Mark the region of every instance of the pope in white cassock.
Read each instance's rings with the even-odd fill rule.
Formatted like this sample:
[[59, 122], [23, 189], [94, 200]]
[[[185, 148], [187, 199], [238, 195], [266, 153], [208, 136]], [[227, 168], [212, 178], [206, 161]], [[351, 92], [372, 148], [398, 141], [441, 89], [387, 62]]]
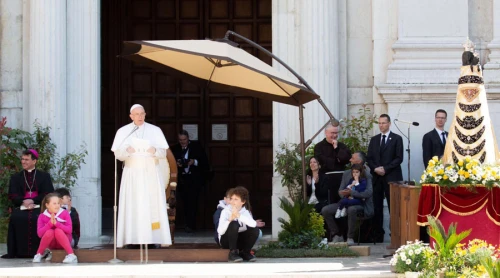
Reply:
[[120, 188], [117, 236], [117, 247], [122, 247], [127, 244], [153, 244], [172, 245], [168, 220], [165, 190], [165, 182], [160, 170], [159, 159], [166, 158], [166, 151], [169, 147], [161, 128], [145, 122], [146, 113], [142, 105], [134, 104], [130, 110], [130, 116], [133, 122], [120, 128], [117, 132], [111, 149], [117, 159], [124, 162], [124, 166]]

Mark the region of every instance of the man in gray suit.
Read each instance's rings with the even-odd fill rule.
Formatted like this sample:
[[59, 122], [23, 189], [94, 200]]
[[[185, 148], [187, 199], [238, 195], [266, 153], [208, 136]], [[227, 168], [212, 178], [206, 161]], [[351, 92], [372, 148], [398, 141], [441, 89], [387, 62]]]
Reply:
[[[347, 207], [347, 244], [353, 246], [354, 242], [355, 231], [358, 214], [359, 213], [363, 212], [365, 217], [369, 217], [373, 216], [374, 212], [373, 202], [372, 198], [373, 194], [372, 179], [369, 168], [365, 164], [366, 160], [366, 155], [362, 152], [359, 151], [352, 154], [350, 161], [351, 165], [356, 164], [360, 164], [365, 165], [365, 175], [367, 180], [366, 190], [362, 192], [353, 191], [347, 188], [349, 181], [352, 177], [351, 170], [346, 170], [343, 175], [339, 190], [339, 194], [341, 198], [350, 196], [364, 200], [363, 205], [355, 205]], [[339, 227], [343, 222], [336, 223], [335, 214], [339, 206], [339, 202], [334, 204], [331, 204], [324, 207], [321, 212], [325, 220], [332, 235], [334, 235], [332, 242], [334, 243], [339, 242], [345, 242], [341, 232], [346, 227]]]

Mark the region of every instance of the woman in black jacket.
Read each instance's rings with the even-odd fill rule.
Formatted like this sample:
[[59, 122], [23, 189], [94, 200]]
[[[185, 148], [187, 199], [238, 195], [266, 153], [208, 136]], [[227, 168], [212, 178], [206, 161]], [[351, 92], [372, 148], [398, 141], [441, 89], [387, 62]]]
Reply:
[[308, 204], [314, 204], [316, 212], [321, 213], [322, 208], [328, 204], [329, 187], [328, 176], [325, 174], [319, 171], [321, 167], [316, 157], [311, 157], [309, 160], [309, 169], [307, 172], [307, 195], [309, 198]]

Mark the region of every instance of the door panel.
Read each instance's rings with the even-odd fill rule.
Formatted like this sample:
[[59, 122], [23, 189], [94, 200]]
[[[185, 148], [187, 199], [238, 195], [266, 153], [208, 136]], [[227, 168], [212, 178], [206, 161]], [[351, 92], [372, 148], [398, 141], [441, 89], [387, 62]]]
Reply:
[[[201, 194], [198, 218], [199, 228], [213, 228], [212, 215], [218, 202], [228, 188], [241, 185], [249, 188], [254, 216], [271, 224], [272, 164], [272, 102], [234, 95], [227, 92], [210, 92], [205, 88], [171, 77], [166, 74], [116, 57], [121, 52], [121, 42], [125, 40], [160, 40], [222, 38], [227, 30], [233, 30], [259, 43], [267, 49], [271, 49], [272, 32], [271, 25], [271, 0], [110, 0], [102, 2], [102, 74], [103, 78], [102, 101], [102, 182], [103, 207], [112, 207], [113, 195], [113, 175], [112, 171], [113, 157], [109, 150], [117, 129], [130, 121], [128, 108], [135, 103], [141, 103], [146, 109], [147, 121], [160, 127], [171, 145], [176, 143], [176, 135], [185, 123], [198, 125], [198, 136], [207, 153], [215, 174], [211, 183], [206, 186]], [[213, 124], [227, 125], [227, 140], [218, 140], [211, 135]], [[270, 59], [248, 45], [242, 44], [243, 49], [269, 63]], [[182, 203], [180, 201], [177, 218], [177, 227], [183, 227]]]

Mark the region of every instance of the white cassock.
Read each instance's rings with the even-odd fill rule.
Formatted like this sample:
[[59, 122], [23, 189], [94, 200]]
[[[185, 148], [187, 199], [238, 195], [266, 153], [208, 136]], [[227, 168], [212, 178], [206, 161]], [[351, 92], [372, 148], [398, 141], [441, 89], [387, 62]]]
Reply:
[[[120, 128], [117, 132], [111, 149], [117, 159], [124, 162], [124, 166], [120, 188], [117, 236], [117, 247], [122, 247], [127, 244], [153, 244], [172, 245], [168, 219], [164, 177], [159, 166], [159, 160], [166, 158], [166, 151], [169, 147], [164, 135], [159, 127], [145, 123], [132, 133], [136, 125], [132, 123]], [[154, 156], [146, 151], [151, 146], [157, 150]], [[129, 154], [126, 150], [130, 145], [135, 149], [135, 153]]]

